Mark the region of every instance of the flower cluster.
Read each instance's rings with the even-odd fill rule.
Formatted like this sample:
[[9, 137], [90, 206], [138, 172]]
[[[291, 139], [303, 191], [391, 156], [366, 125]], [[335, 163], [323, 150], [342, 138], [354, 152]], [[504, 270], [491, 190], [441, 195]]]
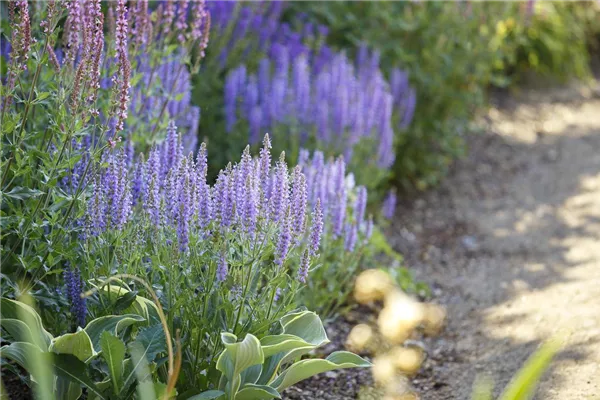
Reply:
[[[366, 47], [361, 48], [354, 62], [344, 54], [333, 51], [325, 44], [327, 29], [306, 24], [300, 31], [294, 31], [288, 24], [280, 23], [272, 15], [279, 15], [281, 5], [272, 5], [266, 12], [264, 8], [245, 6], [238, 9], [227, 3], [215, 2], [212, 6], [215, 10], [218, 29], [225, 29], [235, 20], [234, 38], [255, 24], [261, 39], [256, 50], [263, 54], [256, 70], [245, 64], [239, 65], [228, 73], [224, 87], [226, 130], [230, 133], [241, 119], [249, 131], [249, 143], [258, 143], [261, 131], [284, 132], [302, 145], [309, 143], [344, 155], [345, 159], [349, 163], [358, 143], [365, 139], [376, 143], [373, 156], [379, 168], [389, 169], [394, 161], [394, 129], [406, 129], [412, 119], [416, 98], [414, 90], [409, 86], [407, 73], [394, 69], [389, 84], [379, 69], [379, 53], [370, 54]], [[229, 45], [223, 50], [222, 57], [232, 51]], [[319, 38], [317, 47], [313, 46], [315, 38]]]
[[[238, 163], [229, 165], [221, 171], [214, 185], [207, 184], [207, 148], [203, 143], [196, 157], [184, 154], [181, 139], [174, 124], [170, 124], [165, 143], [152, 149], [146, 161], [141, 155], [128, 166], [124, 149], [115, 152], [106, 159], [107, 167], [94, 179], [85, 219], [87, 237], [97, 236], [108, 230], [120, 231], [130, 221], [149, 221], [154, 228], [175, 235], [181, 254], [188, 254], [191, 244], [215, 235], [235, 232], [251, 241], [259, 241], [266, 236], [272, 238], [275, 246], [274, 263], [283, 266], [292, 250], [304, 247], [298, 278], [302, 281], [307, 277], [309, 261], [318, 256], [321, 239], [323, 235], [342, 241], [347, 252], [355, 251], [359, 233], [367, 238], [369, 222], [365, 218], [367, 193], [364, 187], [353, 188], [343, 158], [325, 160], [323, 152], [316, 152], [290, 171], [283, 154], [272, 167], [269, 136], [265, 136], [259, 157], [253, 158], [248, 146]], [[227, 261], [222, 254], [217, 276], [222, 281], [227, 272]]]
[[64, 280], [66, 287], [67, 295], [70, 305], [71, 313], [79, 326], [83, 327], [85, 325], [87, 313], [87, 308], [86, 299], [81, 296], [84, 290], [84, 283], [81, 277], [79, 269], [74, 270], [69, 267], [67, 267], [64, 272]]

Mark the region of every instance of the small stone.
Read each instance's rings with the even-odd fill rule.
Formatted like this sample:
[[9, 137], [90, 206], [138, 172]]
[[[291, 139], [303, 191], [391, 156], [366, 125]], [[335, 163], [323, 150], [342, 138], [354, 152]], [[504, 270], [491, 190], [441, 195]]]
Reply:
[[479, 249], [479, 245], [478, 242], [475, 237], [466, 235], [468, 236], [463, 236], [461, 239], [461, 243], [464, 248], [468, 251], [471, 252], [475, 252]]

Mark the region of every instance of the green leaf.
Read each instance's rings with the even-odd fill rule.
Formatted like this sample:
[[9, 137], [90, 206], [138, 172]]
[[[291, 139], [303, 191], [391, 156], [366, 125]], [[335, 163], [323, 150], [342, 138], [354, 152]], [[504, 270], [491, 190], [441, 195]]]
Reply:
[[223, 375], [228, 381], [230, 393], [235, 394], [241, 384], [241, 372], [250, 367], [264, 362], [264, 355], [259, 340], [253, 335], [247, 334], [242, 342], [237, 342], [237, 337], [229, 333], [221, 333], [221, 339], [225, 347], [225, 349], [218, 358], [216, 368], [223, 373]]
[[135, 314], [127, 314], [125, 315], [113, 315], [101, 317], [93, 320], [84, 328], [91, 340], [95, 351], [100, 351], [100, 341], [102, 333], [106, 331], [110, 332], [116, 336], [126, 327], [146, 320], [142, 317]]
[[161, 324], [157, 324], [147, 328], [141, 329], [134, 342], [140, 344], [144, 350], [144, 355], [149, 362], [153, 362], [158, 354], [166, 352], [166, 338], [165, 333]]
[[546, 342], [527, 360], [525, 364], [512, 380], [499, 398], [499, 400], [525, 400], [533, 397], [536, 387], [543, 374], [549, 367], [552, 359], [561, 348], [561, 343], [557, 338]]
[[35, 340], [32, 332], [30, 328], [24, 322], [17, 319], [2, 319], [0, 322], [0, 326], [6, 330], [12, 338], [14, 342], [25, 342], [35, 344]]
[[[136, 314], [144, 317], [149, 324], [155, 324], [160, 323], [160, 319], [156, 305], [152, 301], [140, 296], [136, 296], [134, 302], [128, 307], [124, 311], [129, 314]], [[99, 293], [107, 297], [109, 300], [112, 306], [114, 306], [120, 298], [128, 295], [131, 291], [125, 287], [125, 283], [118, 281], [119, 284], [112, 284], [106, 285], [99, 289]]]
[[211, 400], [216, 399], [221, 396], [225, 395], [225, 392], [218, 390], [210, 390], [201, 393], [190, 397], [186, 400]]
[[126, 309], [132, 305], [134, 301], [136, 301], [137, 296], [137, 292], [133, 291], [127, 293], [116, 301], [113, 307], [114, 312], [118, 312], [122, 310]]
[[87, 365], [71, 354], [56, 354], [53, 358], [54, 366], [56, 374], [70, 381], [86, 387], [86, 388], [100, 399], [104, 400], [105, 398], [100, 390], [96, 386], [87, 374]]
[[37, 189], [33, 189], [22, 187], [14, 187], [11, 191], [2, 193], [5, 196], [13, 199], [20, 200], [25, 200], [29, 198], [41, 196], [45, 193]]
[[294, 335], [315, 346], [320, 346], [329, 343], [326, 333], [321, 320], [316, 313], [308, 311], [304, 311], [302, 312], [289, 314], [281, 318], [280, 322], [283, 329], [283, 333]]
[[275, 398], [280, 399], [281, 397], [278, 391], [269, 386], [263, 385], [246, 384], [236, 395], [234, 400], [266, 400]]
[[39, 357], [43, 357], [43, 352], [39, 348], [33, 344], [28, 342], [14, 342], [9, 345], [3, 346], [0, 349], [0, 357], [8, 359], [14, 361], [31, 374], [31, 367], [30, 363], [34, 361], [35, 357], [32, 357], [30, 354], [38, 353]]
[[[166, 352], [166, 341], [164, 332], [161, 325], [156, 325], [151, 327], [143, 329], [133, 342], [128, 345], [129, 351], [132, 356], [132, 367], [128, 368], [129, 372], [126, 377], [123, 385], [123, 389], [129, 387], [135, 378], [140, 376], [148, 367], [148, 363], [154, 359], [158, 353]], [[142, 383], [142, 388], [137, 389], [146, 392], [154, 391], [154, 388], [149, 388], [146, 383]]]
[[[134, 343], [129, 344], [129, 349], [131, 354], [134, 367], [131, 373], [137, 378], [138, 383], [137, 387], [138, 399], [157, 399], [156, 395], [154, 385], [151, 379], [151, 374], [147, 359], [145, 355], [145, 350], [140, 343]], [[130, 377], [128, 377], [125, 382], [125, 387], [127, 387]]]
[[56, 378], [55, 386], [56, 394], [57, 394], [56, 398], [62, 400], [76, 400], [80, 398], [82, 394], [82, 388], [80, 384], [72, 381], [61, 376]]
[[282, 352], [292, 350], [301, 347], [309, 347], [313, 348], [316, 347], [297, 336], [289, 334], [282, 334], [280, 335], [271, 335], [263, 337], [260, 341], [264, 354], [265, 358], [270, 357], [275, 354]]
[[302, 360], [292, 365], [278, 376], [270, 385], [274, 387], [280, 392], [296, 383], [320, 373], [338, 369], [353, 368], [361, 367], [364, 368], [372, 366], [369, 362], [358, 356], [349, 352], [342, 351], [335, 352], [325, 359], [310, 359]]
[[[2, 298], [0, 301], [0, 319], [2, 320], [6, 319], [29, 320], [31, 323], [29, 329], [32, 334], [37, 335], [35, 339], [36, 343], [41, 350], [46, 351], [52, 339], [52, 335], [45, 330], [40, 317], [36, 311], [27, 304], [6, 298]], [[22, 318], [21, 315], [26, 315], [28, 318]]]
[[49, 349], [49, 351], [59, 354], [69, 354], [73, 355], [83, 362], [85, 362], [97, 354], [94, 350], [91, 340], [86, 331], [81, 329], [74, 333], [66, 334], [52, 340]]
[[107, 364], [115, 395], [120, 391], [119, 387], [123, 379], [123, 363], [126, 351], [125, 344], [118, 338], [107, 331], [104, 331], [101, 337], [100, 345], [102, 350], [102, 356]]

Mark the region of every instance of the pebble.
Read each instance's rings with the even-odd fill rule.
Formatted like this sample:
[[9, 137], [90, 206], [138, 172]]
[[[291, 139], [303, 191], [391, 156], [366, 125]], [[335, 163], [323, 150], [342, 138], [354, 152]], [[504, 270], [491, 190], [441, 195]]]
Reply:
[[468, 236], [463, 236], [461, 239], [461, 243], [462, 245], [467, 251], [472, 252], [476, 252], [479, 248], [479, 244], [477, 240], [474, 236], [470, 236], [466, 235]]

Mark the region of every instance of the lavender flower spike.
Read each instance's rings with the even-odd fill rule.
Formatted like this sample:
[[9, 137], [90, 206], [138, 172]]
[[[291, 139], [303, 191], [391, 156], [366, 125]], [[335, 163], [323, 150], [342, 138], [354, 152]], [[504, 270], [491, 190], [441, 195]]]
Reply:
[[217, 268], [216, 274], [216, 278], [218, 282], [222, 282], [226, 279], [228, 272], [228, 266], [226, 260], [225, 252], [224, 251], [221, 255]]
[[356, 224], [360, 226], [363, 221], [365, 213], [367, 201], [367, 189], [363, 186], [359, 186], [356, 191], [357, 191], [357, 196], [354, 209], [355, 215], [355, 220]]
[[289, 206], [283, 217], [283, 222], [281, 225], [281, 230], [279, 234], [279, 240], [276, 251], [276, 256], [275, 263], [280, 266], [283, 265], [290, 247], [292, 237], [291, 236], [291, 212]]
[[298, 280], [302, 283], [306, 283], [306, 279], [308, 275], [309, 270], [310, 260], [309, 250], [307, 249], [304, 253], [301, 259], [300, 266], [298, 270]]
[[321, 237], [323, 229], [323, 215], [321, 207], [321, 203], [320, 199], [317, 199], [316, 205], [314, 210], [312, 214], [312, 223], [310, 235], [309, 251], [311, 257], [315, 257], [318, 253], [320, 245]]
[[383, 217], [389, 220], [391, 220], [395, 214], [395, 210], [397, 201], [397, 196], [395, 190], [390, 190], [387, 195], [384, 201], [382, 208], [382, 213]]
[[70, 303], [71, 314], [74, 316], [77, 322], [78, 326], [84, 326], [86, 318], [87, 312], [86, 299], [81, 297], [81, 293], [83, 292], [83, 282], [78, 269], [73, 270], [69, 267], [67, 267], [64, 272], [64, 279], [66, 286], [68, 299]]

